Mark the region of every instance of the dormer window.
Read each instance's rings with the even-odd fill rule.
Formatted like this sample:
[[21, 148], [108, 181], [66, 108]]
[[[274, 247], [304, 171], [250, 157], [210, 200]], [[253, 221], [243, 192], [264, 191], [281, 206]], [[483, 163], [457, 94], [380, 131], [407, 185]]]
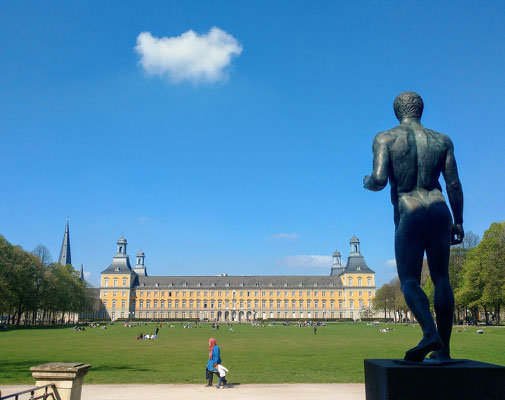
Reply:
[[156, 281], [154, 285], [156, 286], [154, 287], [156, 287], [160, 286], [159, 285], [158, 281], [157, 283]]
[[259, 285], [259, 283], [256, 282], [255, 285], [257, 288]]
[[119, 267], [115, 267], [115, 271], [117, 272], [121, 269]]
[[361, 268], [359, 265], [357, 268], [358, 271], [362, 269]]
[[[199, 282], [197, 286], [200, 287], [203, 285], [200, 283]], [[187, 285], [186, 283], [185, 285]]]
[[230, 283], [227, 283], [226, 286], [229, 287], [230, 285]]
[[303, 287], [303, 284], [301, 283], [300, 282], [298, 286], [300, 287]]

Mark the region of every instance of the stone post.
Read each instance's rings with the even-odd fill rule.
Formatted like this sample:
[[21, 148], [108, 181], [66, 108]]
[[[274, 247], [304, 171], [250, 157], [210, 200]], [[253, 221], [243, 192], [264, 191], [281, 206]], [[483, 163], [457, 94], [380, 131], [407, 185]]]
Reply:
[[54, 383], [57, 389], [56, 399], [61, 400], [80, 400], [81, 396], [82, 386], [84, 377], [92, 366], [88, 364], [78, 363], [49, 363], [29, 368], [36, 381], [36, 386], [41, 386]]

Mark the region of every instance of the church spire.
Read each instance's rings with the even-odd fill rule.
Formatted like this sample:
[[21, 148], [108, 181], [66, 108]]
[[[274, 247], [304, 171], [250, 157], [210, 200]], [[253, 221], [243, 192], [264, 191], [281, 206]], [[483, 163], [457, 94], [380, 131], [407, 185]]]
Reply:
[[81, 262], [80, 273], [80, 278], [83, 282], [85, 280], [84, 277], [83, 265]]
[[71, 264], [71, 253], [70, 246], [69, 227], [69, 223], [67, 219], [64, 236], [58, 262], [63, 265], [66, 265]]

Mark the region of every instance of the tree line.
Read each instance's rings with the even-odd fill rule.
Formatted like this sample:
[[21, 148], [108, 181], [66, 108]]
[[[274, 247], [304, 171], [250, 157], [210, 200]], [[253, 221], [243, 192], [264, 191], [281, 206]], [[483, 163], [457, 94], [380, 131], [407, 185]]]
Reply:
[[52, 263], [50, 254], [47, 248], [41, 244], [31, 252], [24, 251], [22, 247], [11, 244], [0, 234], [0, 315], [3, 323], [18, 325], [22, 322], [29, 324], [48, 322], [58, 322], [65, 314], [82, 312], [86, 307], [86, 283], [80, 279], [77, 271], [70, 265], [62, 265], [58, 263]]
[[[500, 315], [505, 304], [505, 222], [491, 224], [485, 232], [481, 242], [477, 235], [472, 232], [467, 233], [462, 244], [451, 248], [449, 264], [449, 276], [455, 299], [455, 308], [454, 317], [455, 321], [477, 322], [483, 319], [487, 323], [500, 323]], [[404, 319], [407, 315], [408, 309], [401, 291], [399, 279], [395, 278], [377, 290], [373, 303], [374, 310], [384, 313], [385, 317]], [[428, 296], [433, 311], [433, 302], [434, 286], [429, 276], [429, 270], [425, 259], [421, 276], [421, 286]]]

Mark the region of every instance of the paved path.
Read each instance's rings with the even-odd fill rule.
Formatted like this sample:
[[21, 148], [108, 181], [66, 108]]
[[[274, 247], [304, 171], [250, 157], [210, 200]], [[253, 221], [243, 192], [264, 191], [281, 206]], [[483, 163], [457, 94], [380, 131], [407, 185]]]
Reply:
[[[278, 399], [295, 400], [318, 399], [365, 400], [365, 384], [247, 384], [241, 385], [237, 384], [227, 389], [208, 388], [203, 385], [191, 385], [153, 384], [151, 385], [84, 385], [81, 400], [137, 400], [146, 399], [169, 400], [184, 400], [198, 398], [205, 398], [210, 395], [219, 395], [219, 399], [230, 400], [256, 399], [269, 400]], [[22, 386], [0, 386], [1, 393], [5, 395], [31, 388], [23, 384]]]

